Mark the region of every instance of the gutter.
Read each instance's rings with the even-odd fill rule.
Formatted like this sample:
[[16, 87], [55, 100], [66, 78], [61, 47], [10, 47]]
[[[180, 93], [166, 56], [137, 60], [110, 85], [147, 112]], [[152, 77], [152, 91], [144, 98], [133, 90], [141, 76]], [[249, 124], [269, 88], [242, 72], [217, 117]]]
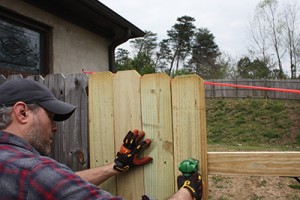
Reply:
[[130, 39], [131, 35], [131, 31], [130, 29], [126, 29], [125, 31], [124, 29], [124, 35], [120, 38], [115, 40], [109, 45], [108, 52], [109, 67], [109, 71], [113, 72], [111, 73], [116, 73], [117, 71], [115, 63], [115, 51], [116, 47], [125, 42], [129, 39]]

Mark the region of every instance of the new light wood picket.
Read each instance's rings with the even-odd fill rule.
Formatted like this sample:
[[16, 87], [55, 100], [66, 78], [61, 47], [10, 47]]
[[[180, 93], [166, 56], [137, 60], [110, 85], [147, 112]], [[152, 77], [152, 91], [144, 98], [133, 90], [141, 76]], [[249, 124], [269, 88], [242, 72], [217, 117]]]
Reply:
[[[115, 136], [116, 152], [119, 151], [119, 147], [122, 145], [123, 139], [129, 130], [137, 129], [141, 130], [141, 106], [140, 83], [140, 75], [135, 71], [123, 71], [122, 73], [118, 73], [114, 75], [113, 85], [114, 95], [114, 104]], [[118, 194], [124, 194], [125, 199], [140, 199], [141, 195], [145, 193], [144, 188], [144, 181], [143, 166], [130, 171], [117, 177], [117, 190]]]
[[[199, 77], [195, 75], [188, 75], [184, 76], [179, 76], [175, 77], [172, 81], [172, 102], [173, 122], [174, 154], [174, 158], [176, 168], [181, 161], [190, 157], [197, 158], [200, 162], [200, 170], [205, 185], [208, 186], [207, 161], [206, 121], [205, 114], [205, 99], [204, 84], [203, 80]], [[208, 189], [203, 190], [203, 199], [207, 199], [208, 195]], [[177, 169], [175, 172], [175, 177], [179, 176], [179, 172]]]
[[[113, 101], [114, 97], [113, 82], [113, 74], [109, 72], [95, 73], [92, 78], [89, 79], [89, 132], [90, 141], [90, 166], [91, 168], [104, 165], [105, 164], [113, 162], [115, 158], [115, 143], [114, 136], [115, 132], [114, 125], [114, 105]], [[111, 193], [116, 195], [117, 193], [116, 177], [113, 177], [101, 185], [103, 189], [111, 192]]]
[[154, 158], [153, 163], [145, 167], [145, 193], [151, 197], [155, 197], [157, 199], [165, 199], [174, 193], [174, 167], [173, 156], [174, 156], [172, 119], [171, 90], [171, 78], [165, 74], [152, 74], [143, 76], [141, 80], [142, 117], [142, 125], [143, 129], [146, 133], [146, 137], [152, 139], [152, 144], [149, 150], [144, 153]]

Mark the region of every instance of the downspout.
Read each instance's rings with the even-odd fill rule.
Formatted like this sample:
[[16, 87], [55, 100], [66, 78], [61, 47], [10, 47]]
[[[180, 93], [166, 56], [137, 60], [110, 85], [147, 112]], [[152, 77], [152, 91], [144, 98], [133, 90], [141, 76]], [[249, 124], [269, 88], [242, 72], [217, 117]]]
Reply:
[[126, 29], [124, 35], [120, 38], [113, 41], [110, 45], [108, 50], [109, 52], [108, 51], [109, 61], [109, 71], [113, 72], [111, 73], [116, 73], [117, 71], [115, 63], [115, 51], [116, 47], [125, 42], [129, 39], [131, 35], [131, 31], [130, 29]]

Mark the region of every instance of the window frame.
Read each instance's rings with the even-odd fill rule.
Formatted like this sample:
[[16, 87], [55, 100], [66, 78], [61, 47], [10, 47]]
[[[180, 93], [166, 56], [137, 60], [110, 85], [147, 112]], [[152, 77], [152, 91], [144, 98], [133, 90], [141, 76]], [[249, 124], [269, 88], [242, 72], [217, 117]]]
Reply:
[[[37, 32], [40, 34], [40, 60], [41, 58], [40, 67], [40, 72], [37, 74], [30, 72], [28, 73], [35, 75], [39, 75], [46, 76], [50, 71], [50, 41], [51, 29], [52, 28], [47, 25], [20, 14], [14, 11], [8, 9], [4, 7], [0, 6], [0, 19], [9, 23], [12, 24]], [[12, 69], [10, 69], [17, 72], [15, 73], [20, 73], [24, 72], [24, 70]], [[0, 65], [0, 68], [4, 69], [8, 69], [10, 68], [2, 67]]]

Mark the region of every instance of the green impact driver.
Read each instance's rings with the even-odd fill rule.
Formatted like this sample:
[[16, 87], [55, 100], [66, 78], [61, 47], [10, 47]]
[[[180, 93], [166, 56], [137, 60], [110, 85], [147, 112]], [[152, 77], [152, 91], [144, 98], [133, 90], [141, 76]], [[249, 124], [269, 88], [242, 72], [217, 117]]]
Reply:
[[183, 160], [179, 165], [179, 171], [181, 171], [183, 175], [183, 176], [187, 177], [190, 176], [195, 173], [198, 172], [199, 168], [199, 161], [193, 158], [188, 158], [190, 159]]

